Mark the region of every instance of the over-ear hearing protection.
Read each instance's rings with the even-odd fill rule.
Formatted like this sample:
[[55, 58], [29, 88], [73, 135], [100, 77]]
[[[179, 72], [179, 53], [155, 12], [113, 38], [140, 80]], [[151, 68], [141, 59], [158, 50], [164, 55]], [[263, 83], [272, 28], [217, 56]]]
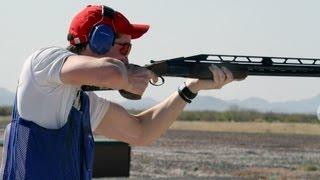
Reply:
[[107, 25], [102, 24], [100, 25], [95, 26], [90, 34], [89, 39], [89, 46], [94, 53], [100, 54], [104, 54], [108, 52], [114, 44], [115, 35], [111, 27]]
[[[102, 55], [100, 54], [104, 54], [108, 52], [114, 44], [115, 38], [115, 33], [112, 28], [111, 26], [103, 24], [98, 24], [94, 26], [89, 35], [89, 39], [88, 40], [89, 46], [93, 52]], [[115, 11], [109, 7], [105, 6], [103, 6], [102, 9], [103, 13], [102, 11], [103, 18], [104, 17], [110, 18], [113, 21]]]

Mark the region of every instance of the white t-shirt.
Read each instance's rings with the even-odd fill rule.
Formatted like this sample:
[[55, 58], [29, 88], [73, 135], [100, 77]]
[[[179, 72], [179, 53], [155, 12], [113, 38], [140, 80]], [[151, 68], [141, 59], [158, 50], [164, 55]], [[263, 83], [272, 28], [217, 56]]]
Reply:
[[[62, 127], [67, 122], [68, 116], [75, 98], [76, 98], [76, 94], [80, 87], [63, 84], [60, 78], [60, 72], [66, 58], [74, 54], [65, 49], [57, 47], [49, 47], [37, 51], [30, 56], [24, 64], [19, 80], [19, 83], [17, 91], [17, 105], [18, 111], [21, 117], [27, 120], [30, 120], [43, 127], [52, 129], [56, 129]], [[107, 110], [110, 102], [98, 96], [93, 92], [89, 92], [88, 94], [90, 101], [90, 117], [92, 130], [94, 131], [100, 122]]]
[[[33, 122], [43, 127], [51, 129], [57, 129], [63, 126], [67, 122], [69, 113], [71, 109], [77, 93], [80, 87], [63, 84], [60, 78], [60, 72], [66, 58], [74, 54], [65, 49], [57, 47], [50, 47], [41, 49], [31, 54], [25, 62], [22, 69], [17, 90], [17, 108], [21, 117], [25, 119]], [[90, 104], [90, 119], [92, 131], [96, 129], [107, 111], [110, 104], [110, 102], [103, 98], [99, 97], [93, 92], [88, 92]], [[10, 126], [7, 126], [5, 133], [3, 155], [0, 172], [0, 178], [2, 177], [6, 158]]]

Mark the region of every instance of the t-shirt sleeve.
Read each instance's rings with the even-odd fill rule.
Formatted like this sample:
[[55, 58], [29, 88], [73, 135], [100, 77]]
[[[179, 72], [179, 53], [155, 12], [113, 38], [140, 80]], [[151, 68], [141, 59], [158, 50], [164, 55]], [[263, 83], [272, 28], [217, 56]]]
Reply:
[[93, 132], [98, 126], [102, 120], [108, 109], [110, 105], [110, 101], [98, 96], [93, 92], [87, 92], [88, 96], [89, 96], [90, 106], [90, 114], [91, 128]]
[[57, 47], [51, 47], [49, 48], [45, 48], [40, 50], [36, 52], [35, 57], [32, 62], [32, 70], [35, 82], [38, 86], [43, 87], [57, 85], [62, 84], [60, 77], [60, 72], [66, 58], [74, 54], [65, 49]]

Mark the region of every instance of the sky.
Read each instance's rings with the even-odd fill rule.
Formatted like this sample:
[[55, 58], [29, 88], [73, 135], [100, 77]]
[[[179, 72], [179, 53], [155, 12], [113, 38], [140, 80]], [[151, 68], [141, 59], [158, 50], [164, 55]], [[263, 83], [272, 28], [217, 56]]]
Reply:
[[[50, 46], [56, 46], [67, 47], [67, 42], [66, 38], [70, 21], [74, 15], [88, 4], [102, 4], [107, 5], [123, 13], [132, 23], [143, 23], [150, 24], [151, 28], [142, 38], [133, 41], [133, 47], [129, 59], [131, 63], [142, 65], [147, 64], [151, 60], [159, 60], [184, 56], [188, 56], [205, 53], [218, 54], [277, 56], [320, 58], [319, 44], [320, 40], [320, 26], [319, 22], [320, 16], [320, 1], [314, 0], [230, 0], [200, 0], [196, 1], [176, 0], [164, 0], [160, 1], [140, 0], [131, 1], [127, 0], [107, 1], [69, 1], [57, 0], [53, 1], [33, 0], [23, 1], [11, 0], [2, 2], [0, 8], [1, 36], [0, 47], [1, 51], [0, 86], [14, 92], [22, 65], [26, 58], [34, 51], [40, 48]], [[226, 100], [235, 99], [241, 100], [251, 97], [258, 97], [274, 102], [306, 99], [320, 94], [319, 78], [251, 77], [242, 81], [229, 84], [219, 90], [200, 91], [200, 95], [208, 95]], [[159, 87], [149, 86], [143, 97], [150, 97], [156, 100], [164, 99], [177, 89], [177, 87], [186, 80], [181, 78], [166, 78], [165, 84]], [[98, 94], [113, 100], [123, 100], [116, 91]]]

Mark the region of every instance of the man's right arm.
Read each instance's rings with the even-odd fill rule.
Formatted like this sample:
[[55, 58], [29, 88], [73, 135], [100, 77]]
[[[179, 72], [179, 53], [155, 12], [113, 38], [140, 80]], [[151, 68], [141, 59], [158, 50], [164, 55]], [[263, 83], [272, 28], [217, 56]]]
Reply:
[[81, 86], [82, 85], [92, 85], [102, 87], [107, 87], [113, 89], [122, 89], [128, 84], [127, 71], [126, 66], [119, 60], [111, 58], [97, 58], [86, 56], [77, 55], [73, 55], [68, 57], [65, 61], [64, 65], [62, 67], [60, 75], [61, 81], [66, 84]]

